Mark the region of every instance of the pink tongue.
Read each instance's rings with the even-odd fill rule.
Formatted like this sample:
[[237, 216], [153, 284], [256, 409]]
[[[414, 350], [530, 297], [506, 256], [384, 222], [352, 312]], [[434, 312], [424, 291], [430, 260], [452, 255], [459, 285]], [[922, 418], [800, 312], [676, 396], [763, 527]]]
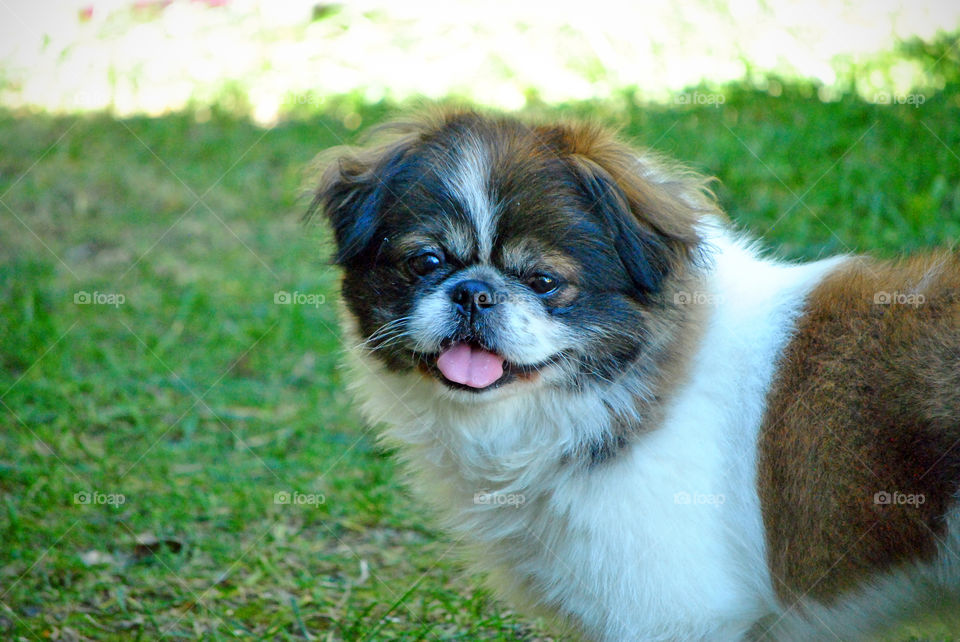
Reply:
[[503, 359], [495, 354], [466, 343], [457, 343], [441, 353], [437, 360], [437, 366], [445, 378], [451, 381], [475, 388], [485, 388], [499, 379], [503, 374]]

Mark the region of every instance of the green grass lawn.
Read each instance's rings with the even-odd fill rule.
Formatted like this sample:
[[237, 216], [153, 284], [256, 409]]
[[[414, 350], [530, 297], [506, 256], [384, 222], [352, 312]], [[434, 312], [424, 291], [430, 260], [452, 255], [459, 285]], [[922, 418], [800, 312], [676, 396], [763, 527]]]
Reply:
[[[104, 116], [66, 117], [0, 113], [0, 639], [250, 638], [287, 639], [545, 639], [550, 634], [496, 602], [458, 564], [452, 542], [433, 530], [428, 513], [405, 491], [397, 467], [351, 407], [338, 367], [336, 271], [327, 265], [325, 231], [301, 226], [303, 169], [320, 149], [353, 138], [339, 114], [303, 116], [267, 130], [216, 112], [207, 120], [190, 114], [116, 121]], [[953, 243], [960, 235], [960, 92], [928, 95], [923, 105], [876, 106], [850, 99], [824, 104], [802, 87], [787, 87], [779, 98], [731, 87], [722, 106], [572, 105], [538, 112], [587, 115], [621, 126], [631, 137], [719, 178], [717, 193], [735, 221], [786, 257], [811, 258], [835, 252], [874, 251], [887, 255]], [[275, 304], [279, 291], [312, 295], [313, 306]], [[382, 106], [357, 107], [364, 127], [385, 117]], [[942, 640], [951, 631], [933, 626], [903, 634]], [[277, 503], [276, 493], [290, 493], [309, 503]]]

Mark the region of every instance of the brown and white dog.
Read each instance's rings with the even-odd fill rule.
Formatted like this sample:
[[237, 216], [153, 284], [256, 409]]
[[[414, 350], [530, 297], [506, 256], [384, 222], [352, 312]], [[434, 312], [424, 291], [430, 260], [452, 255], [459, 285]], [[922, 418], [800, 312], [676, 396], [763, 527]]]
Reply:
[[335, 235], [352, 375], [363, 409], [407, 464], [413, 484], [434, 507], [499, 593], [519, 608], [547, 616], [592, 640], [850, 639], [960, 596], [960, 256], [946, 252], [893, 264], [848, 256], [795, 265], [766, 257], [728, 223], [699, 176], [646, 152], [629, 148], [595, 125], [529, 123], [462, 110], [391, 126], [381, 146], [337, 151], [318, 188], [314, 205], [326, 214]]

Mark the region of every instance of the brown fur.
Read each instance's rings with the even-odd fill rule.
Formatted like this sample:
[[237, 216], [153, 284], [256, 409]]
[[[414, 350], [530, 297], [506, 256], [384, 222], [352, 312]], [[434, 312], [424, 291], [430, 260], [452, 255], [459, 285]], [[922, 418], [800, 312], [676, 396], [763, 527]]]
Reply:
[[[789, 606], [805, 595], [827, 604], [877, 572], [932, 559], [945, 529], [944, 514], [953, 506], [960, 476], [960, 256], [947, 254], [917, 258], [894, 265], [854, 258], [812, 291], [794, 337], [784, 352], [770, 397], [759, 443], [758, 483], [767, 538], [768, 561], [778, 595]], [[923, 503], [893, 505], [874, 502], [877, 492], [923, 495]]]
[[604, 175], [617, 185], [626, 199], [626, 206], [634, 215], [639, 223], [666, 241], [671, 249], [670, 270], [675, 273], [684, 271], [694, 258], [693, 253], [700, 240], [694, 226], [704, 214], [722, 215], [704, 178], [676, 164], [647, 152], [648, 165], [640, 161], [636, 150], [620, 142], [603, 127], [584, 123], [568, 123], [554, 126], [542, 126], [535, 129], [536, 136], [545, 144], [556, 149], [586, 172]]

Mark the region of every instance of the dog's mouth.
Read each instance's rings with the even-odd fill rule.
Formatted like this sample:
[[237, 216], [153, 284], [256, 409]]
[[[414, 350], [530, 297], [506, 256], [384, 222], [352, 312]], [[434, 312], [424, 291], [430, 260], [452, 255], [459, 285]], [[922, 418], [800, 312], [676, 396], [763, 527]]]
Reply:
[[506, 361], [502, 356], [479, 345], [466, 342], [457, 342], [450, 345], [440, 352], [435, 363], [438, 370], [447, 381], [476, 389], [486, 389], [502, 378], [505, 373], [504, 368]]
[[470, 341], [445, 341], [438, 353], [421, 356], [420, 367], [450, 388], [475, 392], [481, 392], [494, 389], [518, 379], [534, 379], [538, 370], [552, 363], [556, 357], [534, 365], [513, 364], [496, 352], [476, 342]]

